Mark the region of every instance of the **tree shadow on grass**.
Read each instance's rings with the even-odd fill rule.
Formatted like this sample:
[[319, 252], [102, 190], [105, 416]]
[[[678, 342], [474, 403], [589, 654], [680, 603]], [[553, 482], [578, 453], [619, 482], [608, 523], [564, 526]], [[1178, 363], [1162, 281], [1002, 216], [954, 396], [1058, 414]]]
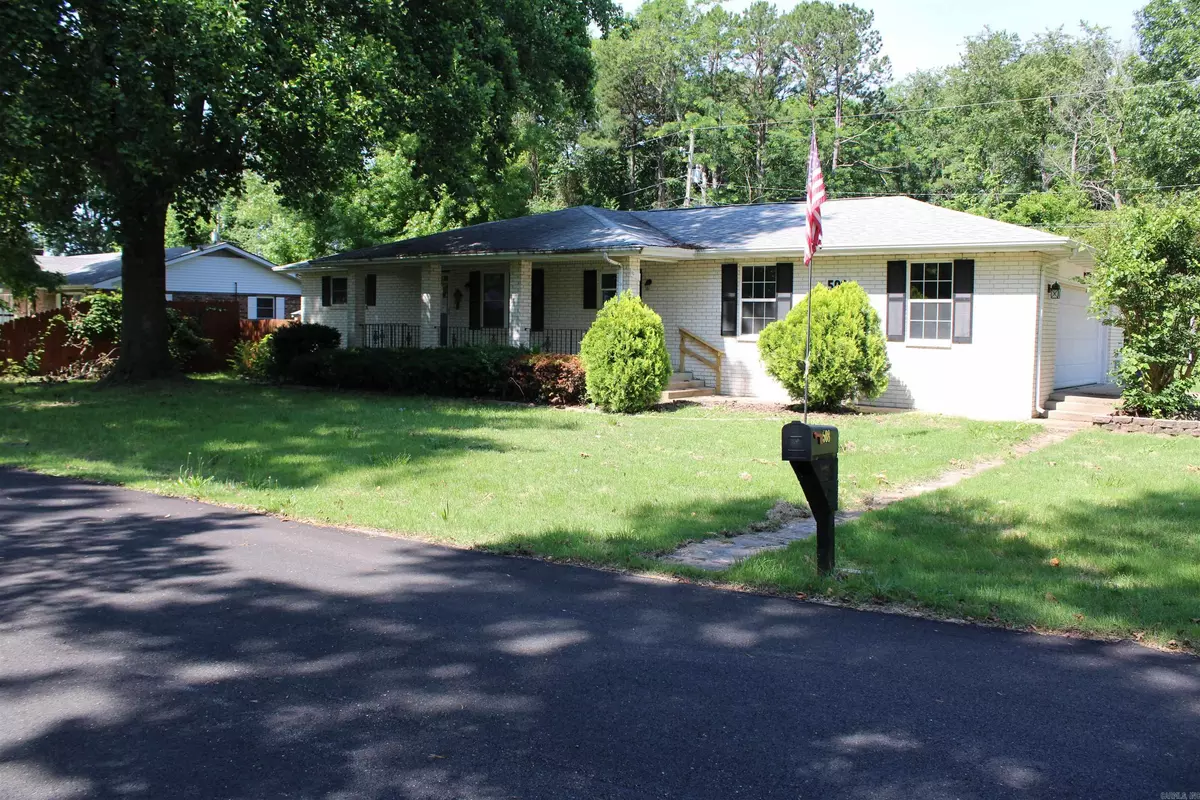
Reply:
[[574, 430], [580, 420], [521, 406], [368, 395], [308, 392], [213, 382], [190, 382], [186, 384], [96, 392], [89, 386], [24, 387], [18, 403], [5, 410], [10, 419], [0, 430], [23, 447], [5, 454], [23, 459], [50, 452], [61, 463], [87, 458], [101, 463], [106, 481], [127, 482], [151, 476], [162, 480], [223, 481], [286, 489], [312, 487], [348, 470], [404, 467], [408, 473], [436, 472], [440, 464], [468, 452], [505, 452], [508, 448], [493, 435], [506, 430]]
[[839, 560], [858, 570], [834, 584], [817, 578], [804, 545], [759, 556], [728, 571], [729, 579], [807, 591], [830, 588], [860, 599], [882, 598], [917, 603], [959, 616], [1120, 636], [1145, 633], [1162, 642], [1171, 639], [1200, 650], [1200, 566], [1200, 538], [1196, 534], [1200, 487], [1185, 496], [1150, 491], [1119, 503], [1078, 498], [1067, 507], [1043, 509], [1036, 517], [1001, 502], [940, 492], [902, 501], [839, 528]]
[[[848, 612], [294, 525], [199, 505], [0, 470], [0, 775], [10, 796], [125, 798], [401, 797], [755, 797], [1056, 794], [1064, 785], [1087, 795], [1121, 785], [1133, 795], [1187, 783], [1200, 709], [1195, 662], [1135, 648], [1074, 644], [984, 631], [944, 633], [929, 623]], [[1026, 736], [985, 720], [1019, 720]], [[913, 698], [928, 686], [945, 704]]]

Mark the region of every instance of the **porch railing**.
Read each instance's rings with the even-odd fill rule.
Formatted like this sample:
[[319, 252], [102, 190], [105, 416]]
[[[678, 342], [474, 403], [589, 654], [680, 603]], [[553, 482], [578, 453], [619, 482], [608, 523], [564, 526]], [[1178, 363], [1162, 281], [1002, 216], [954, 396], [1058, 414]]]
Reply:
[[588, 329], [546, 329], [541, 331], [530, 331], [528, 341], [529, 345], [532, 349], [547, 353], [577, 355], [580, 351], [582, 339]]
[[362, 347], [369, 348], [397, 349], [416, 348], [421, 347], [421, 331], [420, 326], [406, 323], [367, 323], [360, 326]]
[[687, 371], [685, 365], [686, 356], [690, 355], [696, 360], [713, 370], [715, 377], [715, 389], [717, 394], [721, 394], [723, 352], [687, 329], [680, 327], [679, 371], [683, 372]]
[[[368, 323], [359, 325], [361, 348], [402, 349], [422, 347], [422, 330], [420, 325], [406, 323]], [[458, 347], [488, 345], [509, 345], [514, 343], [514, 328], [474, 328], [458, 326], [433, 329], [435, 347]], [[527, 347], [544, 353], [567, 354], [579, 354], [582, 339], [588, 329], [548, 329], [540, 331], [525, 330]]]
[[458, 347], [488, 345], [509, 345], [513, 343], [512, 328], [474, 328], [454, 326], [441, 329], [439, 346], [448, 347]]

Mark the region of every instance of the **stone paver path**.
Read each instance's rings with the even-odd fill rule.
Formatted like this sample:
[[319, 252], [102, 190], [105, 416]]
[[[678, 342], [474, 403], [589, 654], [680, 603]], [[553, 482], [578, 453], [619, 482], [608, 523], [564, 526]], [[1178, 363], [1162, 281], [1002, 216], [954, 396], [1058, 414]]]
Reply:
[[[717, 537], [687, 544], [661, 560], [714, 571], [726, 569], [735, 563], [764, 551], [786, 548], [791, 542], [809, 538], [816, 533], [815, 521], [810, 517], [787, 521], [775, 530], [755, 531], [728, 537]], [[992, 459], [946, 472], [929, 481], [866, 497], [861, 510], [837, 512], [835, 519], [838, 524], [856, 519], [867, 511], [878, 509], [899, 501], [951, 486], [1006, 463], [1005, 459]], [[1045, 425], [1045, 429], [1011, 450], [1012, 457], [1020, 457], [1065, 440], [1080, 429], [1088, 426], [1058, 423]]]

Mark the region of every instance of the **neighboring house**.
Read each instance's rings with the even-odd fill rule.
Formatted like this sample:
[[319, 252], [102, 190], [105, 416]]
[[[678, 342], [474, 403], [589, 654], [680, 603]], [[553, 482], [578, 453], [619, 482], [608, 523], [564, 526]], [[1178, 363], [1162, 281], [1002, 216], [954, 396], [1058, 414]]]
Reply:
[[[584, 207], [490, 223], [329, 256], [290, 266], [303, 284], [302, 319], [339, 327], [348, 346], [409, 347], [500, 341], [562, 352], [577, 352], [580, 339], [605, 300], [629, 288], [663, 317], [672, 361], [723, 394], [782, 400], [787, 394], [764, 370], [755, 345], [761, 328], [784, 315], [805, 295], [807, 274], [803, 266], [805, 205], [790, 203], [629, 212]], [[904, 197], [829, 200], [824, 207], [824, 244], [813, 262], [814, 281], [830, 285], [855, 280], [868, 292], [886, 331], [891, 368], [889, 389], [872, 404], [994, 419], [1024, 419], [1038, 414], [1054, 388], [1106, 382], [1119, 334], [1091, 318], [1081, 278], [1091, 266], [1090, 252], [1067, 238], [942, 208]]]
[[[229, 243], [220, 242], [200, 248], [180, 247], [166, 249], [166, 295], [168, 300], [237, 300], [242, 317], [251, 319], [284, 318], [300, 309], [300, 283], [294, 276], [277, 271], [272, 262]], [[20, 312], [28, 313], [61, 307], [63, 303], [94, 291], [119, 289], [121, 285], [121, 253], [105, 253], [70, 256], [37, 256], [37, 262], [43, 270], [63, 274], [66, 282], [54, 292], [39, 292], [33, 303], [16, 303]]]

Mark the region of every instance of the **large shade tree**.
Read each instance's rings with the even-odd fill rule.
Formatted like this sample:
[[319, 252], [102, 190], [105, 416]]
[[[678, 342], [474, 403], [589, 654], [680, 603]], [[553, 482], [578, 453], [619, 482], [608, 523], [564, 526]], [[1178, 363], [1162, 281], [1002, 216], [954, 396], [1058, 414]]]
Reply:
[[587, 107], [592, 80], [589, 23], [607, 26], [614, 12], [609, 0], [446, 0], [437, 3], [390, 0], [28, 0], [0, 5], [0, 141], [3, 165], [0, 283], [6, 273], [28, 280], [30, 259], [22, 247], [27, 227], [62, 224], [98, 195], [102, 197], [123, 253], [124, 313], [121, 354], [114, 379], [147, 379], [170, 372], [165, 305], [164, 234], [169, 206], [183, 223], [200, 218], [251, 171], [270, 182], [295, 207], [319, 210], [347, 173], [364, 168], [376, 147], [403, 132], [414, 138], [413, 169], [454, 193], [469, 194], [467, 160], [502, 168], [517, 111]]

